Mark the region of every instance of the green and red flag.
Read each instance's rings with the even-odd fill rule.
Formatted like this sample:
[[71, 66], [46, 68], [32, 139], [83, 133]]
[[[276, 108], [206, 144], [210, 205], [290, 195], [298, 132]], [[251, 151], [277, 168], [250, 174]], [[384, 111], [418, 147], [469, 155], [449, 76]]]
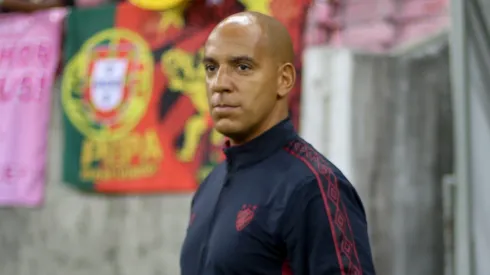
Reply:
[[[67, 18], [68, 31], [65, 43], [64, 56], [65, 65], [62, 83], [62, 104], [64, 112], [64, 135], [63, 180], [83, 190], [108, 193], [186, 192], [195, 190], [200, 182], [218, 162], [223, 160], [221, 149], [223, 137], [213, 130], [207, 105], [204, 70], [200, 62], [203, 45], [209, 33], [218, 22], [227, 16], [247, 9], [274, 15], [287, 26], [293, 38], [297, 55], [296, 69], [301, 73], [302, 29], [308, 0], [223, 0], [218, 4], [210, 4], [205, 0], [194, 0], [163, 11], [144, 10], [128, 2], [89, 9], [74, 9]], [[291, 104], [291, 115], [297, 125], [299, 114], [300, 78], [293, 92]]]

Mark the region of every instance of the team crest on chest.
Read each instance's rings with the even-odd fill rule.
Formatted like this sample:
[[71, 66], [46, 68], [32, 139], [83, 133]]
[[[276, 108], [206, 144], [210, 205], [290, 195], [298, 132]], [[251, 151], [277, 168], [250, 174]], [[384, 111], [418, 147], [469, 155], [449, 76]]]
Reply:
[[236, 220], [236, 227], [237, 231], [242, 231], [246, 226], [250, 224], [250, 223], [254, 218], [257, 207], [256, 205], [248, 205], [244, 204], [239, 212], [238, 212]]

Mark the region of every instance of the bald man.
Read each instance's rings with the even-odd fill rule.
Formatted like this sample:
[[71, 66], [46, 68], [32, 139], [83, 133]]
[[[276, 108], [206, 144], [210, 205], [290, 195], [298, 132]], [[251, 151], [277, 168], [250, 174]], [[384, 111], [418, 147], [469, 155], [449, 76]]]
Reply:
[[180, 264], [182, 275], [244, 275], [253, 274], [276, 275], [284, 274], [307, 275], [375, 275], [368, 238], [366, 217], [360, 198], [345, 176], [331, 163], [296, 133], [288, 117], [288, 94], [295, 84], [296, 74], [293, 64], [294, 57], [291, 39], [286, 28], [273, 18], [257, 13], [246, 12], [233, 15], [220, 23], [210, 34], [205, 46], [204, 61], [207, 91], [211, 113], [216, 130], [229, 138], [225, 149], [226, 161], [215, 168], [200, 186], [192, 201], [191, 216], [186, 238], [183, 245]]

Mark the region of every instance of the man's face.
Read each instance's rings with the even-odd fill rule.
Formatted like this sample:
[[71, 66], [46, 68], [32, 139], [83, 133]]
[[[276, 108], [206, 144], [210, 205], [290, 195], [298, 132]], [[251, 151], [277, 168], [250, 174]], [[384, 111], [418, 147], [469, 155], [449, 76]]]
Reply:
[[206, 71], [206, 83], [208, 100], [212, 117], [217, 130], [226, 136], [233, 138], [240, 138], [254, 130], [264, 121], [275, 106], [277, 101], [278, 71], [277, 65], [269, 54], [259, 26], [255, 25], [229, 24], [214, 31], [210, 36], [206, 44], [203, 63]]

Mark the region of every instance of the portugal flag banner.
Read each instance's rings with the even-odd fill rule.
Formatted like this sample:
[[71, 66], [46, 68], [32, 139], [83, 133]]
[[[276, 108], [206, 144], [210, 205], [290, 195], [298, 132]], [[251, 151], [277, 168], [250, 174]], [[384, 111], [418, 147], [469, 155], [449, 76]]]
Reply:
[[[215, 25], [227, 16], [245, 10], [257, 11], [275, 16], [287, 26], [295, 42], [295, 50], [297, 54], [297, 71], [301, 73], [302, 29], [308, 0], [197, 0], [191, 1], [183, 0], [168, 9], [161, 11], [146, 10], [129, 2], [90, 9], [74, 9], [67, 18], [68, 28], [64, 52], [65, 65], [62, 82], [62, 104], [64, 112], [64, 146], [63, 177], [64, 181], [83, 190], [96, 192], [117, 193], [192, 192], [214, 166], [224, 158], [221, 149], [224, 138], [213, 129], [207, 105], [204, 70], [201, 63], [203, 45], [208, 35]], [[297, 122], [299, 114], [299, 90], [301, 79], [298, 80], [291, 99], [291, 114], [293, 121]]]

